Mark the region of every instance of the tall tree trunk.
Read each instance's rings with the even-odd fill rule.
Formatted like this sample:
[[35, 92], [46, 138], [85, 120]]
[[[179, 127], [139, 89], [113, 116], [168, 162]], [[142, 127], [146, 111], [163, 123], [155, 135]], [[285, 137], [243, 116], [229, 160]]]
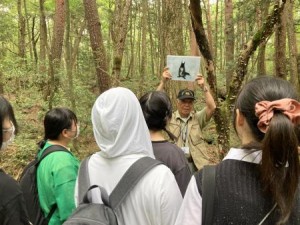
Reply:
[[24, 7], [24, 9], [26, 25], [27, 30], [28, 40], [29, 50], [31, 62], [33, 59], [33, 45], [32, 45], [33, 43], [31, 42], [32, 38], [31, 37], [31, 33], [30, 29], [29, 22], [31, 18], [32, 17], [28, 14], [27, 5], [27, 1], [25, 0], [23, 1]]
[[101, 30], [101, 25], [99, 17], [98, 12], [96, 1], [97, 0], [83, 0], [85, 11], [85, 16], [87, 23], [90, 36], [91, 48], [92, 48], [95, 64], [96, 69], [97, 79], [99, 90], [100, 93], [105, 91], [109, 89], [111, 85], [110, 82], [110, 76], [109, 76], [107, 63], [106, 54], [104, 46], [103, 41]]
[[79, 47], [83, 33], [83, 31], [84, 31], [86, 27], [86, 23], [84, 19], [80, 24], [78, 32], [76, 32], [74, 43], [72, 50], [71, 58], [72, 70], [72, 72], [75, 68], [75, 65], [77, 61], [76, 59], [78, 54], [79, 48]]
[[233, 5], [232, 0], [225, 0], [225, 56], [226, 64], [225, 68], [226, 82], [226, 88], [228, 92], [231, 81], [231, 78], [233, 74], [234, 70], [234, 46], [235, 42], [234, 37], [234, 33], [233, 14]]
[[50, 83], [49, 84], [50, 89], [49, 104], [49, 109], [51, 109], [53, 104], [53, 100], [56, 92], [57, 92], [59, 84], [59, 78], [58, 74], [60, 67], [61, 58], [63, 42], [64, 38], [65, 22], [65, 0], [56, 0], [55, 14], [54, 19], [53, 37], [52, 39], [51, 48], [49, 58], [49, 68], [48, 72], [49, 78]]
[[[48, 54], [48, 48], [47, 33], [47, 29], [45, 13], [44, 4], [45, 0], [39, 0], [40, 12], [39, 10], [40, 16], [40, 40], [39, 45], [40, 43], [39, 60], [39, 74], [42, 76], [48, 73], [46, 73], [47, 69], [46, 62], [47, 58], [46, 57]], [[49, 98], [50, 94], [50, 86], [47, 81], [46, 77], [40, 77], [42, 78], [38, 79], [40, 89], [43, 90], [43, 97], [45, 101]]]
[[294, 0], [287, 0], [286, 4], [287, 18], [287, 34], [288, 38], [289, 54], [289, 62], [290, 74], [291, 80], [290, 78], [291, 83], [295, 85], [295, 86], [300, 92], [300, 83], [299, 85], [300, 80], [299, 73], [297, 65], [297, 54], [298, 56], [297, 47], [297, 43], [294, 25], [293, 12], [294, 4]]
[[218, 20], [219, 12], [219, 0], [216, 0], [216, 6], [215, 11], [216, 9], [215, 16], [215, 21], [214, 38], [214, 46], [215, 44], [214, 50], [214, 54], [213, 54], [216, 61], [215, 65], [216, 69], [218, 66], [217, 62], [218, 56], [218, 41], [219, 31], [218, 27], [219, 28], [218, 24], [219, 18]]
[[73, 74], [71, 58], [71, 47], [70, 28], [70, 15], [69, 0], [65, 0], [66, 7], [66, 25], [65, 44], [65, 57], [67, 74], [68, 82], [68, 86], [67, 91], [68, 95], [71, 105], [72, 110], [75, 112], [76, 112], [76, 106], [73, 83]]
[[[258, 76], [262, 76], [267, 74], [266, 70], [265, 57], [266, 48], [267, 40], [265, 42], [261, 43], [258, 50], [257, 69], [257, 74]], [[262, 26], [262, 21], [265, 20], [266, 17], [268, 13], [270, 2], [270, 1], [261, 0], [258, 6], [257, 7], [257, 24], [260, 29]]]
[[113, 27], [114, 27], [112, 31], [113, 31], [112, 37], [114, 46], [113, 51], [113, 68], [112, 75], [114, 79], [118, 83], [120, 76], [122, 64], [124, 49], [125, 46], [128, 27], [128, 23], [129, 15], [131, 8], [132, 0], [116, 0], [115, 3], [114, 22]]
[[206, 18], [207, 30], [207, 35], [209, 43], [209, 46], [212, 52], [213, 55], [214, 51], [214, 45], [212, 32], [213, 34], [212, 29], [211, 23], [212, 25], [211, 14], [210, 5], [209, 0], [205, 0], [204, 2], [203, 0], [203, 4], [205, 8], [204, 9], [206, 13], [205, 14]]
[[39, 0], [40, 10], [40, 49], [39, 53], [40, 53], [39, 57], [40, 65], [40, 73], [44, 73], [46, 69], [45, 70], [45, 65], [47, 49], [47, 29], [45, 13], [44, 4], [45, 0]]
[[38, 38], [35, 38], [35, 25], [36, 17], [34, 17], [36, 16], [32, 17], [31, 35], [31, 39], [30, 41], [32, 46], [34, 61], [36, 66], [37, 66], [38, 60], [38, 56], [36, 44], [37, 44]]
[[20, 57], [21, 61], [21, 65], [23, 65], [24, 64], [26, 59], [25, 60], [26, 54], [25, 56], [26, 48], [25, 42], [26, 34], [25, 35], [26, 26], [25, 19], [22, 10], [22, 0], [18, 0], [17, 4], [18, 14], [18, 30], [19, 28], [18, 37], [18, 56]]
[[[287, 78], [286, 67], [286, 18], [286, 9], [284, 9], [281, 14], [280, 17], [279, 22], [276, 27], [275, 36], [275, 58], [274, 62], [275, 74], [278, 78], [279, 77], [286, 79]], [[281, 0], [277, 0], [278, 5]]]
[[[156, 71], [155, 69], [155, 65], [154, 59], [156, 58], [155, 55], [155, 51], [154, 40], [152, 31], [150, 18], [151, 18], [149, 10], [148, 10], [147, 14], [148, 18], [147, 18], [149, 34], [150, 48], [150, 52], [151, 68], [151, 73], [152, 75], [156, 75], [160, 74], [155, 72]], [[160, 64], [155, 64], [157, 65], [158, 65]]]
[[147, 0], [143, 0], [142, 3], [142, 9], [141, 28], [142, 35], [141, 48], [142, 49], [141, 53], [141, 65], [140, 74], [141, 80], [139, 83], [139, 91], [140, 97], [144, 92], [144, 84], [146, 73], [146, 68], [147, 62], [146, 64], [147, 58], [147, 38], [147, 19], [148, 13], [147, 15], [148, 9], [148, 2]]
[[[182, 1], [174, 0], [163, 0], [162, 3], [162, 20], [161, 27], [159, 32], [162, 32], [162, 36], [161, 45], [160, 50], [161, 48], [161, 58], [162, 62], [166, 62], [166, 55], [184, 55], [183, 38], [183, 6]], [[165, 88], [167, 93], [168, 93], [174, 106], [176, 105], [176, 99], [178, 90], [181, 88], [180, 82], [168, 82]], [[163, 73], [161, 69], [160, 74]], [[185, 84], [186, 86], [186, 81]]]
[[190, 0], [190, 11], [193, 30], [195, 34], [196, 40], [199, 47], [201, 53], [204, 58], [205, 67], [207, 71], [207, 80], [211, 90], [212, 94], [214, 97], [217, 107], [215, 113], [214, 119], [216, 124], [219, 137], [218, 136], [219, 151], [222, 153], [224, 150], [229, 148], [228, 137], [229, 139], [229, 129], [227, 130], [224, 129], [225, 125], [223, 121], [225, 121], [226, 117], [222, 118], [222, 114], [220, 110], [218, 99], [217, 100], [216, 96], [215, 66], [213, 60], [212, 54], [207, 37], [205, 31], [202, 19], [202, 9], [200, 4], [200, 0]]

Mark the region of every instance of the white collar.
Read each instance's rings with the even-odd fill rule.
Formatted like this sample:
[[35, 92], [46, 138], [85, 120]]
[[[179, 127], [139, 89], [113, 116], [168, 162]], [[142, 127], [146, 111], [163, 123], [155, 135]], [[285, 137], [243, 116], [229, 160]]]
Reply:
[[261, 164], [262, 155], [262, 151], [260, 150], [256, 150], [254, 149], [250, 150], [235, 148], [231, 148], [227, 155], [226, 156], [223, 160], [231, 159], [236, 160], [248, 162], [257, 164]]

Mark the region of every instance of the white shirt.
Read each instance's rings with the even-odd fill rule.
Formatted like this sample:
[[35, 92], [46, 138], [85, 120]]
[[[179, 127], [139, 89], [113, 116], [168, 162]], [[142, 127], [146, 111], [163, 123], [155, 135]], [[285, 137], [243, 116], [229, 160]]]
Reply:
[[[159, 165], [152, 169], [143, 177], [129, 194], [120, 207], [123, 217], [118, 219], [119, 225], [174, 225], [180, 207], [182, 202], [182, 197], [175, 179], [170, 169], [163, 165]], [[92, 155], [89, 164], [89, 172], [91, 185], [96, 184], [104, 187], [109, 194], [110, 194], [127, 169], [140, 157], [139, 155], [123, 156], [109, 160], [96, 153], [97, 154]], [[97, 196], [100, 196], [94, 191], [92, 195], [93, 202], [101, 202]], [[77, 189], [75, 198], [77, 199]]]
[[[183, 202], [180, 209], [175, 225], [202, 225], [202, 198], [198, 190], [196, 180], [194, 176], [192, 177], [186, 191]], [[227, 155], [223, 160], [231, 159], [248, 162], [259, 164], [261, 161], [262, 152], [255, 150], [247, 150], [235, 148], [231, 148]]]
[[[105, 188], [109, 196], [115, 187], [128, 168], [138, 159], [145, 156], [154, 157], [149, 131], [144, 118], [139, 102], [134, 94], [128, 89], [119, 87], [110, 89], [99, 96], [95, 102], [92, 111], [92, 118], [94, 137], [101, 151], [92, 155], [89, 161], [88, 168], [91, 185], [96, 184]], [[174, 225], [182, 201], [182, 197], [178, 186], [173, 174], [168, 167], [162, 165], [158, 165], [148, 172], [137, 184], [131, 191], [120, 207], [121, 215], [117, 218], [120, 225]], [[92, 194], [92, 201], [96, 203], [101, 203], [100, 195], [93, 191]], [[79, 188], [75, 187], [75, 198], [77, 203], [78, 199], [77, 193]]]

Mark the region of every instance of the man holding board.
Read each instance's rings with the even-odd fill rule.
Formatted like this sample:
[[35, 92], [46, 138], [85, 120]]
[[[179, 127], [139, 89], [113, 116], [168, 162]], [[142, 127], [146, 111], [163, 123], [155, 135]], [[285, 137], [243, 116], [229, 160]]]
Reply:
[[[196, 100], [195, 96], [194, 91], [188, 89], [184, 89], [180, 90], [177, 96], [177, 111], [174, 112], [168, 126], [168, 130], [174, 134], [177, 137], [176, 144], [184, 151], [192, 172], [201, 169], [204, 165], [209, 164], [209, 157], [206, 153], [204, 142], [202, 135], [202, 129], [207, 125], [213, 114], [215, 110], [216, 106], [213, 98], [209, 91], [209, 88], [205, 85], [205, 81], [202, 75], [197, 75], [194, 80], [197, 82], [197, 86], [201, 89], [204, 95], [205, 99], [206, 106], [200, 111], [194, 111], [194, 101]], [[171, 75], [171, 68], [165, 68], [163, 72], [161, 81], [157, 89], [157, 90], [161, 91], [164, 89], [165, 85], [170, 79], [174, 80], [174, 76], [177, 81], [178, 76], [177, 74], [173, 75], [174, 72]], [[189, 73], [186, 67], [182, 74]], [[193, 75], [190, 73], [190, 75], [186, 75], [186, 78]], [[185, 59], [185, 66], [187, 65], [187, 61]], [[168, 61], [168, 66], [172, 66]], [[175, 71], [174, 67], [173, 71]], [[183, 60], [179, 61], [182, 62]]]

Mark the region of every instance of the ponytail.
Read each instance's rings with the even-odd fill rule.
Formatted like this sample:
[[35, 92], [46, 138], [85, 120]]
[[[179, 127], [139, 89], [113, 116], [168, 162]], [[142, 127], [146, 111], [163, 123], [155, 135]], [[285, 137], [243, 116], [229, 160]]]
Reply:
[[299, 179], [299, 169], [298, 146], [298, 140], [295, 125], [291, 122], [289, 118], [279, 111], [275, 112], [262, 141], [262, 154], [261, 177], [265, 192], [270, 194], [275, 204], [277, 203], [281, 216], [277, 224], [285, 224], [288, 220], [293, 207], [297, 192]]

